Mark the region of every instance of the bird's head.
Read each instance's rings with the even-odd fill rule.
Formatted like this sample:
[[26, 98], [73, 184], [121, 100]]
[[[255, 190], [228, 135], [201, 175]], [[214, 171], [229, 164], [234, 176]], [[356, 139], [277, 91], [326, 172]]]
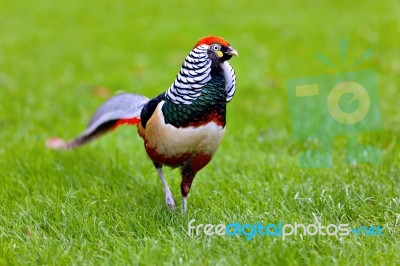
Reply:
[[232, 47], [230, 45], [227, 41], [220, 37], [216, 36], [208, 36], [202, 38], [198, 41], [194, 47], [195, 48], [196, 48], [203, 45], [208, 47], [207, 52], [209, 57], [213, 62], [218, 61], [223, 62], [230, 59], [233, 55], [238, 56], [238, 52]]

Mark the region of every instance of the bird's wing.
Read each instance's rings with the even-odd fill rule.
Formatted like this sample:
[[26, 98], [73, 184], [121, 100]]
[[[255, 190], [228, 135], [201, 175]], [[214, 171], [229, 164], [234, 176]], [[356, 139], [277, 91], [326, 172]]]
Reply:
[[146, 125], [148, 121], [152, 116], [158, 105], [158, 104], [166, 98], [165, 93], [163, 93], [158, 96], [150, 100], [143, 108], [140, 118], [141, 124], [143, 128], [146, 128]]
[[142, 109], [149, 100], [149, 99], [144, 96], [138, 95], [137, 94], [123, 93], [112, 97], [98, 108], [90, 120], [84, 132], [74, 139], [68, 142], [65, 142], [61, 139], [57, 138], [49, 139], [46, 143], [49, 148], [62, 149], [69, 149], [78, 147], [86, 143], [123, 124], [129, 124], [136, 125], [140, 123], [140, 117]]

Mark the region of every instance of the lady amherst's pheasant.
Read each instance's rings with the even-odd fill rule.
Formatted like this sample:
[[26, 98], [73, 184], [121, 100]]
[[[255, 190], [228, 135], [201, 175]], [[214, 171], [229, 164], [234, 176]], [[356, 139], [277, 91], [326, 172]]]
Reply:
[[200, 39], [186, 58], [174, 82], [167, 90], [151, 100], [141, 95], [125, 93], [114, 96], [101, 105], [91, 119], [85, 131], [78, 137], [68, 142], [55, 138], [47, 142], [48, 147], [59, 149], [69, 149], [78, 147], [122, 124], [131, 124], [138, 125], [138, 133], [143, 138], [146, 152], [155, 165], [163, 185], [166, 203], [171, 209], [175, 209], [175, 203], [162, 171], [162, 166], [179, 167], [181, 172], [182, 211], [187, 211], [187, 199], [195, 174], [209, 163], [219, 146], [223, 135], [226, 122], [226, 105], [232, 98], [235, 92], [236, 84], [235, 72], [227, 61], [234, 55], [238, 56], [238, 54], [223, 37], [209, 36]]

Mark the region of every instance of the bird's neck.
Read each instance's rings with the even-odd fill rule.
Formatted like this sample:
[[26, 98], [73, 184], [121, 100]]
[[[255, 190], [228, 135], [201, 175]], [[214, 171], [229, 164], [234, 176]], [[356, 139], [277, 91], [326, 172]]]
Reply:
[[201, 126], [210, 122], [214, 122], [219, 125], [225, 126], [226, 104], [226, 100], [227, 94], [225, 90], [225, 80], [223, 70], [220, 64], [212, 64], [210, 73], [211, 78], [201, 90], [201, 94], [189, 104], [178, 104], [166, 99], [162, 110], [165, 118], [165, 122], [174, 126], [177, 127]]

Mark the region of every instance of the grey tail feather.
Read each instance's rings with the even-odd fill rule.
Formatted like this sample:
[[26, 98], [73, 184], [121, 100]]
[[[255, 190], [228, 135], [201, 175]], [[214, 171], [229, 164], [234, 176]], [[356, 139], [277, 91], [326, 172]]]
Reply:
[[149, 100], [147, 97], [141, 95], [126, 93], [113, 96], [109, 99], [98, 108], [90, 120], [84, 132], [74, 139], [68, 142], [65, 142], [61, 139], [51, 139], [46, 142], [47, 147], [55, 149], [71, 149], [79, 147], [103, 135], [113, 129], [117, 124], [119, 120], [125, 120], [135, 118], [140, 119], [142, 109]]
[[112, 120], [100, 125], [95, 131], [89, 134], [84, 134], [84, 133], [80, 135], [74, 139], [70, 141], [65, 144], [65, 149], [73, 149], [83, 145], [102, 136], [104, 134], [111, 130], [115, 124], [118, 120]]

